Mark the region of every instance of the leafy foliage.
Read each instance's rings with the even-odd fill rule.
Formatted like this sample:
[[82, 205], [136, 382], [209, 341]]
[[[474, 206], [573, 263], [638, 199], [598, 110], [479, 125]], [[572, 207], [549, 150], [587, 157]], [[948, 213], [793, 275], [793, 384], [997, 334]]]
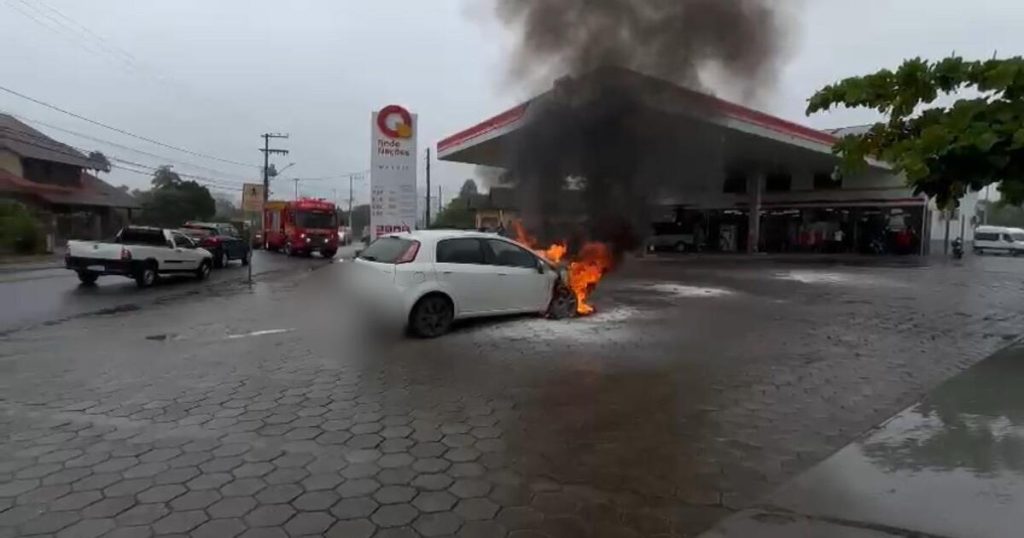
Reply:
[[43, 245], [43, 233], [37, 221], [26, 207], [22, 204], [17, 202], [0, 200], [0, 252], [11, 252], [19, 254], [31, 254], [40, 251]]
[[100, 151], [93, 151], [89, 153], [88, 158], [93, 163], [91, 169], [106, 173], [111, 172], [111, 164], [108, 158]]
[[[475, 227], [476, 221], [475, 212], [470, 209], [469, 198], [461, 195], [454, 199], [441, 210], [431, 224], [431, 228], [440, 229], [471, 229]], [[472, 197], [475, 193], [467, 195]]]
[[161, 166], [155, 172], [151, 183], [154, 187], [149, 191], [138, 193], [142, 208], [139, 223], [164, 227], [177, 227], [190, 220], [210, 220], [216, 213], [216, 202], [207, 188], [194, 181], [185, 181], [168, 166]]
[[[874, 157], [891, 164], [897, 172], [904, 174], [915, 190], [936, 197], [939, 207], [948, 207], [970, 190], [977, 191], [992, 183], [1002, 182], [1000, 189], [1004, 198], [1013, 203], [1024, 202], [1024, 57], [968, 62], [957, 55], [935, 62], [914, 58], [906, 61], [895, 71], [885, 69], [871, 75], [849, 78], [821, 89], [809, 101], [808, 114], [828, 110], [836, 106], [874, 109], [888, 117], [887, 121], [875, 124], [866, 134], [847, 136], [837, 143], [834, 151], [843, 158], [844, 168], [854, 170], [863, 166], [867, 158]], [[951, 106], [933, 105], [940, 97], [957, 94], [969, 90], [973, 96], [957, 99]]]

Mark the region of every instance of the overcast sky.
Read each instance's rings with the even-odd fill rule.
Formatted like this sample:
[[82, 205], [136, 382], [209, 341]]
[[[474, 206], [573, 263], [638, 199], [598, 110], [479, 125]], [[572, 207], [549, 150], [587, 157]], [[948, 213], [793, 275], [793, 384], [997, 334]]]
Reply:
[[[173, 163], [180, 172], [216, 178], [225, 187], [259, 179], [261, 132], [290, 132], [291, 138], [277, 143], [293, 153], [273, 160], [279, 168], [295, 161], [284, 178], [333, 177], [369, 168], [370, 111], [392, 103], [402, 104], [419, 114], [421, 149], [518, 103], [531, 94], [528, 88], [508, 86], [505, 76], [512, 36], [488, 18], [490, 0], [295, 0], [291, 2], [241, 0], [0, 0], [0, 85], [139, 135], [247, 166], [200, 158], [118, 134], [0, 91], [0, 110], [152, 154], [148, 155], [36, 125], [59, 140], [145, 166]], [[794, 23], [790, 56], [775, 88], [767, 88], [757, 105], [765, 111], [818, 128], [869, 122], [874, 116], [863, 111], [804, 117], [805, 100], [819, 87], [840, 78], [895, 66], [906, 57], [940, 58], [954, 51], [969, 58], [1018, 55], [1024, 50], [1024, 3], [1019, 0], [805, 0], [806, 7]], [[302, 194], [347, 199], [347, 179], [300, 182]], [[434, 167], [435, 177], [450, 194], [475, 171], [469, 166], [444, 164]], [[144, 175], [118, 170], [104, 177], [112, 183], [143, 187], [149, 182]], [[281, 196], [291, 196], [295, 184], [279, 179], [273, 189]], [[357, 201], [366, 201], [369, 182], [356, 183]]]

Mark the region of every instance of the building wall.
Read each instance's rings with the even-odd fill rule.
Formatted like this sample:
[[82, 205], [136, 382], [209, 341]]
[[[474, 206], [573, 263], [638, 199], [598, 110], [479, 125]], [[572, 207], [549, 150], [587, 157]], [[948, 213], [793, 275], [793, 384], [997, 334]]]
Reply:
[[4, 170], [19, 177], [24, 177], [24, 172], [22, 166], [21, 160], [19, 156], [5, 149], [0, 149], [0, 169]]
[[[950, 241], [963, 235], [963, 239], [967, 244], [974, 239], [974, 230], [977, 225], [976, 218], [977, 205], [982, 193], [972, 192], [964, 196], [960, 201], [959, 207], [954, 211], [949, 219]], [[938, 210], [934, 200], [929, 203], [931, 215], [931, 231], [932, 253], [940, 253], [944, 251], [944, 247], [947, 221], [945, 212]]]

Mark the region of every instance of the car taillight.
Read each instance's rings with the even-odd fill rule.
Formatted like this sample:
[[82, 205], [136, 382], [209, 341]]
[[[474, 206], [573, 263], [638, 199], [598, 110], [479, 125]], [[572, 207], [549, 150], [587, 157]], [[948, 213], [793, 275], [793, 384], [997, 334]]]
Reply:
[[420, 248], [420, 242], [416, 241], [412, 241], [409, 246], [403, 254], [396, 260], [395, 265], [411, 263], [415, 260], [417, 255]]
[[125, 261], [129, 261], [132, 259], [132, 255], [130, 251], [126, 248], [122, 247], [120, 255], [121, 260]]
[[205, 247], [206, 246], [215, 246], [219, 245], [220, 241], [218, 238], [207, 238], [202, 241], [202, 245]]

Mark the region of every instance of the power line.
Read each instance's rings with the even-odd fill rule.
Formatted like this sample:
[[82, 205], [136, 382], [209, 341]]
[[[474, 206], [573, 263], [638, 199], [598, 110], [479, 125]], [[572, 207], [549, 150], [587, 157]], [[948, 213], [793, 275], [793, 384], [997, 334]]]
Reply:
[[[198, 183], [219, 188], [243, 190], [240, 184], [233, 184], [227, 181], [198, 175], [179, 172], [175, 171], [174, 173], [181, 177], [194, 180]], [[111, 167], [136, 172], [140, 171], [126, 167], [126, 165], [147, 169], [150, 176], [160, 167], [135, 162], [110, 155], [106, 156], [111, 160], [122, 164], [110, 163]], [[51, 145], [42, 145], [26, 139], [15, 136], [11, 136], [11, 138], [28, 145], [63, 155], [81, 159], [83, 155], [80, 155], [64, 151]], [[87, 152], [81, 148], [63, 144], [69, 148], [85, 153]], [[15, 134], [26, 134], [13, 131], [5, 127], [0, 127], [1, 131], [9, 131]]]
[[[83, 25], [54, 7], [41, 0], [35, 0], [36, 5], [43, 7], [69, 23], [75, 27], [77, 33], [90, 38], [105, 50], [119, 57], [128, 64], [134, 67], [136, 60], [134, 56], [129, 52], [92, 31], [87, 26]], [[27, 4], [26, 0], [20, 0], [22, 4]]]
[[[236, 181], [244, 182], [249, 181], [245, 178], [241, 178], [225, 172], [189, 162], [149, 152], [132, 147], [113, 142], [102, 138], [96, 137], [60, 127], [44, 122], [18, 115], [7, 113], [12, 116], [22, 121], [40, 125], [52, 129], [99, 143], [105, 144], [132, 152], [185, 166], [188, 166], [228, 178], [233, 176]], [[30, 133], [20, 133], [25, 135], [34, 136]], [[46, 138], [39, 138], [44, 141], [49, 140]]]
[[40, 105], [76, 118], [112, 131], [170, 149], [199, 157], [235, 165], [250, 167], [254, 166], [249, 163], [245, 163], [222, 158], [198, 152], [169, 144], [150, 138], [133, 133], [86, 117], [67, 110], [0, 85], [0, 90], [10, 94]]

